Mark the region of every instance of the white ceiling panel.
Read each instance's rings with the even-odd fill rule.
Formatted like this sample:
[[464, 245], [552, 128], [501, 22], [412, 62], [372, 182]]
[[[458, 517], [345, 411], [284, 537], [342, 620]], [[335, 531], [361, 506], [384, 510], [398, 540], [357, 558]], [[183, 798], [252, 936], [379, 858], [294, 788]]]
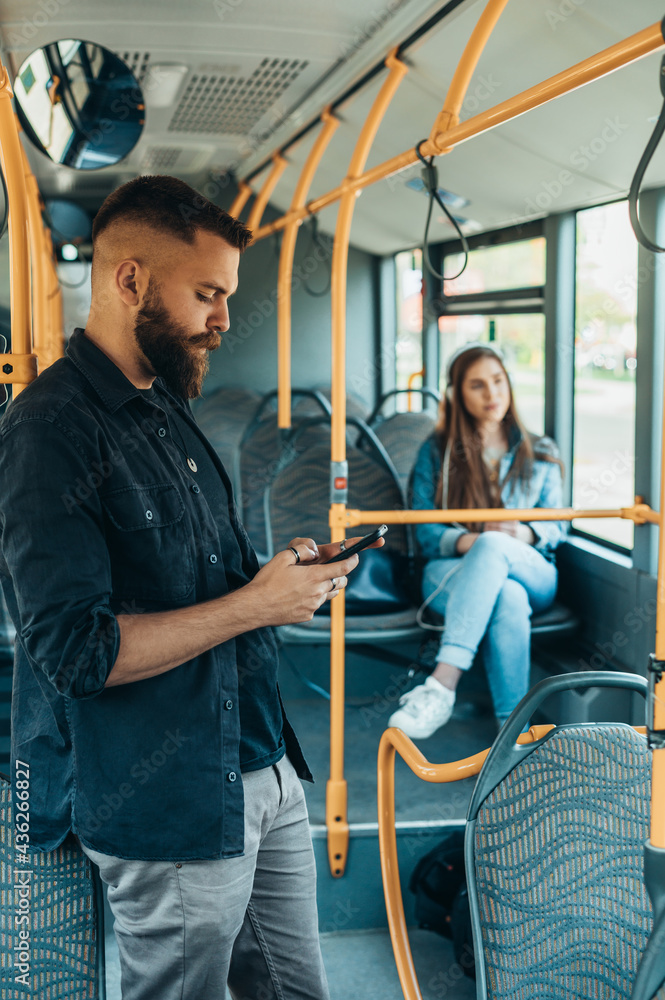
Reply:
[[[35, 152], [29, 155], [43, 192], [101, 198], [118, 183], [139, 172], [171, 172], [203, 187], [212, 171], [215, 185], [224, 194], [220, 173], [233, 167], [241, 177], [267, 160], [270, 154], [373, 66], [443, 4], [416, 0], [282, 0], [150, 0], [140, 3], [118, 0], [111, 9], [99, 0], [59, 0], [50, 16], [42, 0], [0, 0], [0, 39], [11, 70], [33, 47], [59, 37], [87, 37], [127, 56], [146, 78], [146, 129], [132, 154], [118, 166], [87, 175], [52, 165]], [[658, 78], [660, 52], [468, 142], [439, 159], [441, 186], [469, 200], [459, 213], [483, 229], [624, 195], [661, 105]], [[468, 118], [662, 19], [662, 5], [654, 0], [570, 0], [511, 0], [483, 52], [460, 113]], [[404, 54], [409, 69], [377, 135], [368, 163], [369, 167], [411, 147], [428, 135], [465, 45], [483, 7], [483, 0], [467, 0]], [[416, 168], [367, 189], [358, 200], [352, 242], [378, 254], [420, 242], [427, 208], [426, 197], [406, 187]], [[382, 72], [336, 110], [341, 123], [312, 183], [312, 198], [338, 185], [345, 175], [360, 130], [386, 72]], [[274, 206], [286, 210], [319, 125], [285, 153], [290, 163], [272, 198]], [[171, 107], [154, 107], [147, 66], [185, 66]], [[665, 151], [658, 152], [647, 176], [648, 187], [665, 183]], [[452, 232], [435, 210], [431, 238], [447, 238]], [[334, 231], [336, 205], [321, 214], [321, 230]], [[257, 190], [266, 171], [252, 182]]]

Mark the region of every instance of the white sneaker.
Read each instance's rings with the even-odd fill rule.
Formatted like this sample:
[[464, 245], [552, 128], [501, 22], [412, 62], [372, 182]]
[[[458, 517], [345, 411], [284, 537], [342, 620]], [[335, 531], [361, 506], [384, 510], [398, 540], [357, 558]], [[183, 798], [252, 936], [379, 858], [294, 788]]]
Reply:
[[400, 708], [395, 711], [388, 721], [388, 727], [398, 727], [408, 736], [413, 739], [429, 737], [449, 720], [452, 714], [456, 696], [454, 691], [447, 688], [430, 675], [425, 682], [400, 697]]

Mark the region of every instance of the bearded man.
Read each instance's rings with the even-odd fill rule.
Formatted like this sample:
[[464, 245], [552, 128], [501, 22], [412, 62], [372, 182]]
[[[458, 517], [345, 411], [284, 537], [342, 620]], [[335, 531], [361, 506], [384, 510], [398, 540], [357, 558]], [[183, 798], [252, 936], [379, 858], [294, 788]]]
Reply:
[[312, 779], [279, 698], [274, 625], [304, 621], [344, 586], [357, 555], [329, 567], [320, 564], [341, 549], [299, 537], [261, 569], [236, 512], [228, 476], [191, 415], [188, 400], [199, 394], [211, 352], [229, 326], [228, 299], [236, 289], [239, 257], [251, 237], [245, 227], [178, 179], [158, 176], [133, 179], [108, 197], [93, 222], [92, 306], [86, 328], [74, 331], [65, 355], [14, 400], [0, 426], [0, 576], [17, 635], [12, 712], [12, 769], [18, 760], [30, 773], [30, 848], [51, 851], [72, 831], [106, 883], [120, 952], [123, 1000], [223, 1000], [227, 983], [234, 997], [320, 999], [328, 996], [317, 935], [314, 861], [300, 777]]

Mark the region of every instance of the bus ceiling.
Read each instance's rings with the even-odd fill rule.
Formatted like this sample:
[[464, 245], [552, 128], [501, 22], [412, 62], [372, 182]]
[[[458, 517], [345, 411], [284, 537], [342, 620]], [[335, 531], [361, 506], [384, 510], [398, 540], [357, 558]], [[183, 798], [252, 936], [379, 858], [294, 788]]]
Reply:
[[[14, 82], [30, 53], [55, 39], [87, 38], [121, 56], [135, 76], [145, 99], [145, 125], [140, 139], [124, 159], [100, 173], [75, 174], [29, 151], [30, 163], [44, 197], [71, 195], [93, 210], [112, 188], [141, 172], [173, 172], [225, 204], [231, 203], [232, 177], [248, 178], [257, 191], [279, 151], [288, 162], [271, 196], [272, 206], [288, 212], [300, 173], [317, 134], [322, 111], [328, 107], [341, 123], [312, 181], [309, 199], [314, 201], [340, 184], [339, 164], [348, 165], [358, 133], [384, 77], [385, 56], [394, 47], [410, 71], [386, 113], [369, 161], [370, 167], [414, 146], [432, 129], [469, 35], [485, 6], [483, 2], [392, 0], [371, 7], [346, 0], [321, 10], [303, 0], [271, 6], [259, 0], [218, 0], [199, 9], [176, 2], [141, 5], [141, 19], [132, 21], [131, 48], [119, 22], [109, 23], [103, 6], [95, 0], [73, 0], [49, 14], [43, 2], [11, 0], [3, 6], [3, 59]], [[530, 218], [626, 194], [635, 166], [635, 150], [645, 148], [659, 104], [653, 85], [658, 59], [655, 54], [574, 93], [514, 119], [459, 147], [440, 164], [441, 186], [467, 204], [460, 212], [469, 232], [493, 229]], [[461, 103], [460, 119], [466, 121], [660, 20], [663, 6], [647, 0], [630, 5], [597, 1], [510, 0], [492, 32]], [[425, 200], [418, 188], [420, 166], [413, 163], [381, 185], [366, 189], [354, 215], [352, 242], [360, 248], [384, 255], [421, 241]], [[455, 236], [444, 214], [436, 212], [432, 226], [433, 243]], [[665, 181], [665, 163], [656, 155], [648, 175], [649, 186]], [[335, 206], [321, 212], [322, 231], [334, 229]], [[53, 80], [53, 98], [64, 96], [60, 82]]]

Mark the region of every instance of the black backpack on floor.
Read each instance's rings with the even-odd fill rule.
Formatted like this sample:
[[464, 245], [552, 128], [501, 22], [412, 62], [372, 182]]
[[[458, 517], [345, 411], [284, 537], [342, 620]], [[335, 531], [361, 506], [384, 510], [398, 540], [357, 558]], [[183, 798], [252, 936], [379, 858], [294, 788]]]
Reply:
[[456, 830], [449, 834], [416, 864], [409, 881], [409, 890], [416, 896], [415, 912], [419, 927], [432, 930], [452, 940], [455, 956], [467, 976], [475, 978], [471, 924], [464, 865], [464, 831]]

